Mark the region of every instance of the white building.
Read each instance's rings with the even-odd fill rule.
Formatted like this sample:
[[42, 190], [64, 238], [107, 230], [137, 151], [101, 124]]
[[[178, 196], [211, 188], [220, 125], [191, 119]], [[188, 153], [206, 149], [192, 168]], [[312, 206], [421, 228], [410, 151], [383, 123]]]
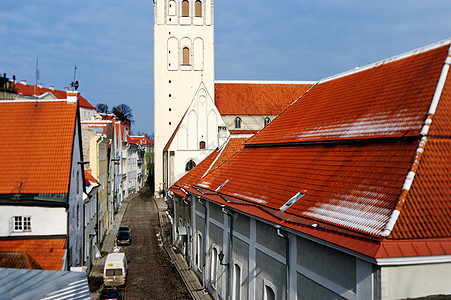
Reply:
[[[179, 0], [156, 0], [154, 12], [154, 81], [155, 149], [155, 192], [164, 188], [163, 167], [163, 150], [179, 124], [200, 87], [202, 95], [200, 101], [214, 99], [214, 8], [212, 0], [183, 1]], [[207, 137], [207, 130], [203, 127], [207, 118], [216, 119], [217, 126], [221, 124], [220, 115], [212, 116], [210, 110], [197, 113], [188, 112], [188, 118], [200, 125], [197, 131], [202, 133], [194, 136], [190, 136], [189, 140], [195, 145], [194, 149], [199, 149], [200, 142]], [[198, 154], [192, 153], [191, 159], [199, 161], [206, 156], [204, 150]], [[217, 145], [212, 148], [212, 144], [207, 144], [206, 149], [214, 149]], [[182, 160], [186, 160], [188, 156], [184, 154]], [[180, 146], [179, 150], [188, 150]], [[218, 140], [210, 136], [210, 140]], [[172, 150], [175, 157], [179, 156]]]

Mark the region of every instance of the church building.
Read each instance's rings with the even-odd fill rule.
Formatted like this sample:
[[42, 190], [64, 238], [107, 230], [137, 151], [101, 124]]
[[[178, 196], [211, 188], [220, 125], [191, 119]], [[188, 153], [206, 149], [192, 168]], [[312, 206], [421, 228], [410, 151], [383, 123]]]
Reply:
[[161, 193], [169, 187], [208, 156], [213, 150], [221, 147], [232, 134], [253, 134], [262, 129], [287, 107], [313, 86], [315, 82], [225, 81], [214, 81], [214, 0], [155, 0], [154, 19], [154, 73], [155, 191]]

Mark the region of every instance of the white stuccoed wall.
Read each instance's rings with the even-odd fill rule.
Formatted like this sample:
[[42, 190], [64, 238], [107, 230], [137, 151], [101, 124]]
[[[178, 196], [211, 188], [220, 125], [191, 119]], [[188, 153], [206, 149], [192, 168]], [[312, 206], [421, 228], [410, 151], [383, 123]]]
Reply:
[[[194, 17], [194, 9], [195, 1], [190, 1], [190, 17], [181, 17], [181, 9], [182, 1], [156, 0], [154, 10], [154, 108], [155, 122], [154, 126], [155, 134], [155, 189], [157, 193], [163, 182], [163, 150], [191, 102], [201, 82], [203, 81], [210, 95], [214, 99], [214, 8], [213, 0], [202, 0], [202, 17]], [[182, 65], [183, 47], [188, 47], [190, 51], [190, 66]], [[169, 4], [176, 5], [170, 8]]]

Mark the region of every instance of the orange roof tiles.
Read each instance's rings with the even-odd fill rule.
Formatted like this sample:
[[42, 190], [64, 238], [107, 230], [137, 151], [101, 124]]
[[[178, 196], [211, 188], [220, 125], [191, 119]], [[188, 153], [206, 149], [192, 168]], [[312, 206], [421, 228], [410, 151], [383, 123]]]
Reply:
[[14, 194], [18, 193], [25, 194], [63, 194], [68, 193], [70, 177], [71, 161], [77, 111], [77, 104], [69, 104], [65, 101], [0, 101], [0, 194]]
[[[447, 79], [441, 92], [439, 78], [443, 78], [451, 61], [450, 40], [420, 49], [361, 69], [326, 79], [318, 83], [270, 124], [243, 144], [244, 148], [221, 165], [197, 181], [190, 191], [243, 212], [302, 232], [375, 258], [438, 255], [451, 255], [451, 180], [450, 97], [451, 77]], [[436, 114], [430, 109], [435, 106], [433, 99], [439, 99]], [[429, 120], [433, 122], [428, 134], [424, 129]], [[388, 236], [392, 223], [395, 227]], [[395, 209], [400, 212], [398, 219]]]
[[298, 101], [284, 112], [282, 117], [276, 118], [257, 135], [252, 138], [248, 143], [252, 144], [321, 141], [414, 136], [419, 135], [446, 58], [448, 54], [448, 45], [381, 65], [331, 80], [319, 83], [308, 92]]
[[314, 82], [296, 83], [247, 82], [237, 83], [239, 82], [215, 82], [215, 104], [221, 115], [278, 115], [293, 102], [301, 96], [310, 88], [313, 86]]
[[42, 269], [49, 270], [61, 270], [64, 263], [64, 257], [65, 251], [64, 246], [66, 242], [65, 238], [26, 238], [28, 239], [14, 240], [0, 240], [0, 252], [20, 252], [25, 253], [31, 257]]
[[[227, 144], [220, 149], [215, 150], [192, 170], [190, 171], [176, 182], [171, 189], [175, 192], [184, 197], [186, 197], [186, 192], [194, 183], [198, 181], [209, 172], [210, 172], [216, 168], [231, 157], [241, 149], [243, 148], [243, 143], [247, 138], [231, 136], [227, 142]], [[182, 194], [177, 190], [182, 187], [184, 190]]]
[[[54, 95], [57, 99], [66, 99], [67, 97], [66, 91], [57, 90], [46, 88], [42, 88], [36, 87], [36, 89], [34, 85], [25, 85], [20, 83], [16, 83], [15, 86], [17, 94], [21, 94], [25, 96], [29, 96], [31, 97], [35, 95], [39, 95], [38, 96], [42, 95], [46, 93], [50, 93]], [[92, 105], [83, 97], [79, 94], [78, 93], [78, 98], [79, 106], [84, 108], [95, 109], [97, 109]]]

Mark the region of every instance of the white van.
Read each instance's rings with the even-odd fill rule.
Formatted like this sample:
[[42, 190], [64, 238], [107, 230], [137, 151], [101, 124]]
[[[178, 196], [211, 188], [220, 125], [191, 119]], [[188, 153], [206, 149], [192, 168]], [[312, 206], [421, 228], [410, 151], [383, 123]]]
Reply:
[[105, 262], [103, 279], [106, 286], [116, 286], [125, 285], [126, 279], [127, 267], [127, 263], [125, 253], [110, 253], [107, 257]]

